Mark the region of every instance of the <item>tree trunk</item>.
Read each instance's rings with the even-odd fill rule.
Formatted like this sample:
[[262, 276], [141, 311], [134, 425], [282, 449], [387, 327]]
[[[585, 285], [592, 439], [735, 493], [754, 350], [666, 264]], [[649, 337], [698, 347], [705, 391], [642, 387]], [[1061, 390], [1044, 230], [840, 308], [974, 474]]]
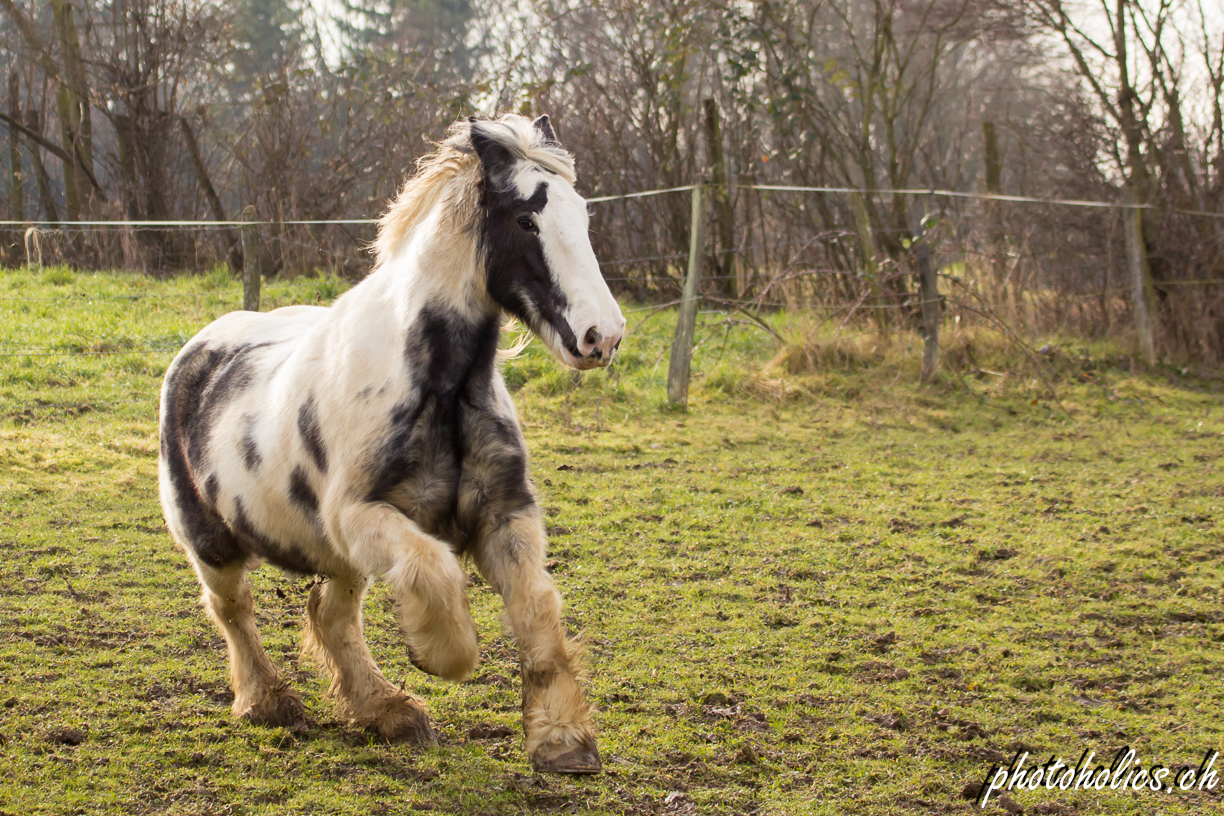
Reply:
[[[19, 136], [15, 128], [9, 127], [9, 149], [11, 173], [10, 182], [10, 201], [11, 221], [25, 221], [24, 194], [24, 186], [22, 170], [22, 161]], [[8, 78], [9, 104], [9, 115], [16, 121], [22, 121], [20, 106], [20, 85], [18, 73], [11, 67]]]
[[[223, 206], [211, 182], [196, 139], [190, 125], [185, 118], [179, 118], [181, 129], [198, 184], [208, 203], [214, 219], [219, 222], [227, 221]], [[229, 247], [229, 261], [232, 271], [237, 272], [243, 269], [244, 254], [232, 229], [227, 227], [222, 230], [222, 234]]]
[[[989, 243], [991, 272], [997, 307], [1006, 302], [1009, 314], [1014, 319], [1016, 310], [1015, 293], [1008, 286], [1006, 262], [1006, 238], [1003, 231], [1001, 202], [988, 199], [983, 202], [986, 218], [987, 239]], [[1001, 180], [1002, 163], [994, 123], [984, 119], [982, 127], [985, 168], [985, 190], [988, 195], [1002, 195]]]
[[[1127, 5], [1132, 0], [1116, 0], [1115, 39], [1115, 60], [1119, 70], [1119, 86], [1117, 104], [1120, 124], [1126, 145], [1126, 161], [1129, 177], [1127, 186], [1136, 203], [1143, 204], [1153, 203], [1152, 179], [1142, 152], [1144, 139], [1141, 121], [1135, 109], [1138, 93], [1129, 77], [1128, 46], [1126, 29]], [[1143, 224], [1142, 214], [1133, 223], [1137, 230], [1138, 250], [1144, 255], [1142, 264], [1149, 286], [1151, 281], [1150, 262], [1147, 250], [1149, 244]]]
[[886, 323], [877, 252], [874, 232], [862, 194], [856, 191], [849, 193], [864, 264], [864, 273], [869, 285], [872, 304], [869, 310], [875, 314], [879, 328], [884, 331]]
[[[1149, 365], [1154, 364], [1156, 357], [1154, 330], [1156, 298], [1146, 248], [1143, 242], [1143, 210], [1135, 205], [1125, 212], [1125, 240], [1128, 269], [1132, 293], [1132, 299], [1140, 350]], [[1138, 205], [1138, 197], [1133, 190], [1127, 190], [1128, 204]]]
[[717, 269], [719, 277], [718, 291], [730, 297], [743, 296], [735, 276], [734, 224], [723, 152], [722, 137], [717, 104], [713, 98], [706, 98], [704, 102], [706, 139], [710, 157], [712, 178], [712, 200], [717, 226], [719, 251]]
[[[80, 219], [80, 201], [77, 181], [79, 174], [75, 163], [64, 160], [63, 165], [63, 180], [66, 216], [67, 221], [76, 221]], [[60, 84], [56, 97], [61, 129], [61, 144], [64, 151], [70, 157], [74, 155], [75, 150], [74, 143], [75, 139], [71, 126], [71, 106], [70, 97], [66, 85]]]
[[128, 220], [141, 220], [142, 214], [139, 195], [139, 185], [135, 157], [135, 149], [132, 119], [130, 115], [114, 115], [113, 120], [118, 148], [120, 175], [120, 198], [124, 213]]
[[[93, 168], [92, 129], [89, 90], [82, 61], [80, 43], [75, 24], [71, 0], [50, 0], [54, 24], [61, 46], [61, 60], [63, 64], [63, 83], [66, 87], [70, 106], [70, 126], [74, 136], [74, 152], [86, 167]], [[80, 189], [85, 189], [85, 184], [79, 184]]]
[[[39, 197], [45, 220], [54, 224], [59, 222], [59, 216], [51, 190], [51, 181], [42, 159], [41, 148], [37, 145], [29, 145], [29, 151], [34, 169], [39, 191]], [[37, 111], [27, 108], [26, 115], [27, 128], [34, 133], [42, 133], [41, 121]]]

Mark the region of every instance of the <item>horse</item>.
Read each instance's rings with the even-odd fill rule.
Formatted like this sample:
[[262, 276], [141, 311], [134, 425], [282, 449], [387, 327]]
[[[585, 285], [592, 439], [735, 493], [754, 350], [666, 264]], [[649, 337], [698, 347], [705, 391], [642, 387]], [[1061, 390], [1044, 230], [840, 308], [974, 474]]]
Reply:
[[478, 639], [465, 592], [467, 558], [504, 601], [504, 622], [518, 649], [525, 748], [537, 772], [596, 773], [602, 769], [588, 701], [578, 675], [577, 648], [561, 624], [561, 598], [544, 565], [546, 533], [517, 412], [499, 369], [499, 339], [505, 318], [521, 320], [561, 365], [580, 370], [610, 365], [626, 328], [624, 318], [600, 271], [589, 237], [587, 204], [577, 192], [573, 157], [558, 142], [549, 120], [508, 116], [458, 121], [417, 167], [379, 222], [372, 272], [328, 307], [293, 306], [262, 313], [236, 310], [209, 324], [181, 349], [166, 372], [160, 395], [159, 493], [170, 535], [191, 562], [202, 588], [202, 605], [227, 642], [234, 716], [258, 724], [305, 728], [305, 706], [262, 649], [247, 572], [266, 561], [289, 573], [317, 576], [308, 597], [302, 649], [331, 676], [328, 693], [344, 716], [388, 740], [430, 745], [436, 741], [424, 703], [391, 683], [374, 662], [363, 637], [361, 603], [373, 579], [388, 581], [397, 603], [397, 620], [414, 666], [452, 682], [470, 678], [479, 660]]

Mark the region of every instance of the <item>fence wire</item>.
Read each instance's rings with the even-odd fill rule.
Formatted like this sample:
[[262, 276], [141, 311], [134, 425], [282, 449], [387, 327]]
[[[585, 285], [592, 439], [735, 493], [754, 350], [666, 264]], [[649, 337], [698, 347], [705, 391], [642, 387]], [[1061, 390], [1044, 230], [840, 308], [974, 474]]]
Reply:
[[[991, 295], [1001, 302], [1010, 297], [1014, 316], [1040, 295], [1055, 310], [1092, 306], [1101, 311], [1108, 326], [1115, 311], [1125, 312], [1133, 286], [1121, 285], [1109, 267], [1122, 264], [1121, 231], [1113, 220], [1100, 229], [1065, 230], [1060, 243], [1043, 246], [1041, 235], [1021, 222], [1001, 248], [964, 230], [960, 211], [941, 210], [935, 238], [916, 238], [915, 231], [877, 224], [870, 232], [893, 248], [880, 254], [876, 273], [846, 268], [862, 258], [862, 235], [850, 226], [794, 238], [794, 222], [775, 230], [785, 216], [767, 213], [765, 199], [795, 201], [811, 195], [908, 196], [918, 204], [936, 199], [971, 200], [1027, 207], [1117, 211], [1142, 210], [1157, 214], [1220, 219], [1224, 214], [1101, 200], [1047, 198], [921, 188], [885, 189], [767, 184], [731, 184], [727, 189], [752, 194], [741, 202], [746, 219], [734, 245], [726, 247], [712, 222], [701, 251], [708, 274], [702, 274], [706, 303], [719, 305], [724, 311], [785, 309], [797, 305], [824, 311], [913, 314], [917, 300], [905, 283], [916, 274], [911, 255], [919, 242], [928, 242], [946, 279], [958, 281], [956, 266], [977, 266], [977, 284], [998, 290]], [[371, 266], [373, 258], [343, 250], [349, 244], [368, 249], [347, 227], [374, 227], [377, 218], [247, 220], [100, 221], [44, 222], [0, 221], [0, 228], [14, 228], [28, 239], [74, 241], [101, 233], [205, 233], [257, 226], [265, 251], [278, 253], [282, 265], [292, 254], [341, 267], [348, 278]], [[604, 277], [622, 293], [662, 302], [682, 287], [687, 252], [631, 252], [680, 243], [676, 235], [688, 228], [687, 223], [662, 228], [664, 213], [654, 209], [665, 196], [694, 192], [698, 184], [587, 198], [597, 213], [615, 215], [606, 205], [619, 202], [625, 209], [616, 223], [639, 230], [624, 242], [621, 235], [601, 236], [600, 268], [615, 273]], [[116, 302], [208, 300], [221, 307], [239, 306], [232, 297], [210, 292], [178, 293], [135, 292], [122, 294], [40, 297], [0, 294], [0, 312], [27, 304], [79, 304]], [[0, 346], [0, 358], [138, 355], [172, 354], [178, 349], [147, 347], [99, 350]], [[1224, 278], [1206, 276], [1153, 282], [1161, 293], [1223, 285]], [[1051, 265], [1071, 263], [1079, 277], [1055, 285]], [[993, 265], [1004, 273], [998, 280], [987, 280], [981, 272]], [[656, 314], [662, 308], [656, 303], [627, 311]], [[1218, 290], [1204, 289], [1200, 300], [1219, 299]], [[330, 239], [318, 228], [345, 227]], [[808, 297], [813, 286], [824, 287], [821, 297]], [[39, 256], [54, 255], [54, 247], [39, 247]], [[1094, 279], [1093, 264], [1102, 266]]]

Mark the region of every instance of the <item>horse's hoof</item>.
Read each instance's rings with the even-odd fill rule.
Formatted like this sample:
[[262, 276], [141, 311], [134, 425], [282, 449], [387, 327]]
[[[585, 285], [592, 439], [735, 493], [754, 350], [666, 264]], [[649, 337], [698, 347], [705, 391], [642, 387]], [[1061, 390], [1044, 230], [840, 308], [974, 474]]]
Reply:
[[284, 688], [268, 692], [258, 700], [241, 711], [236, 711], [237, 715], [254, 725], [287, 728], [297, 731], [305, 730], [307, 725], [305, 708], [299, 695], [291, 689]]
[[470, 679], [479, 663], [480, 655], [478, 638], [474, 624], [469, 621], [469, 626], [459, 629], [447, 641], [444, 648], [435, 648], [428, 652], [415, 648], [411, 643], [407, 644], [408, 658], [415, 667], [430, 675], [450, 681], [459, 682]]
[[540, 773], [573, 774], [597, 774], [602, 772], [602, 765], [598, 750], [593, 740], [585, 741], [575, 747], [568, 744], [552, 745], [543, 745], [538, 748], [531, 758], [535, 770]]
[[378, 712], [368, 719], [368, 727], [388, 742], [403, 742], [426, 748], [436, 745], [437, 740], [423, 704], [406, 696], [401, 698], [389, 700], [383, 704]]

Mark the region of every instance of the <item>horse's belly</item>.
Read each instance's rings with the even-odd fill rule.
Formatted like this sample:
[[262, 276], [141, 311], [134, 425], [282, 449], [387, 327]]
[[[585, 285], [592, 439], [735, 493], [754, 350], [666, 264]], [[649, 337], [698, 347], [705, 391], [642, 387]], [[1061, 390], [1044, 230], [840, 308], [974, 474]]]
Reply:
[[240, 465], [217, 469], [223, 474], [213, 502], [217, 512], [247, 552], [284, 569], [305, 574], [335, 575], [346, 571], [346, 565], [338, 558], [325, 533], [318, 510], [318, 500], [312, 491], [303, 502], [300, 489], [295, 499], [294, 476], [266, 460], [254, 473]]

